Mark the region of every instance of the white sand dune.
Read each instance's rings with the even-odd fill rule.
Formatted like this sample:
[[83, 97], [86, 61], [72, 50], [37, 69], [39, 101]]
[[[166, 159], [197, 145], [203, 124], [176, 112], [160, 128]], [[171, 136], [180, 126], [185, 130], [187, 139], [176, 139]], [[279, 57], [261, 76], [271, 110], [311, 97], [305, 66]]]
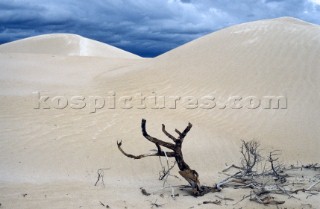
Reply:
[[61, 55], [76, 56], [92, 56], [114, 58], [141, 58], [138, 56], [133, 54], [115, 47], [93, 40], [88, 39], [78, 35], [70, 34], [47, 34], [24, 39], [4, 44], [0, 46], [0, 53], [16, 53], [39, 54]]
[[[64, 35], [52, 35], [42, 41], [36, 37], [0, 46], [0, 62], [2, 66], [0, 70], [0, 150], [0, 201], [5, 208], [101, 208], [100, 201], [114, 208], [150, 208], [150, 201], [156, 200], [166, 208], [190, 208], [205, 200], [213, 200], [215, 193], [199, 198], [183, 197], [173, 200], [169, 197], [170, 189], [165, 194], [165, 198], [161, 198], [157, 195], [146, 197], [140, 194], [139, 188], [144, 187], [149, 191], [156, 191], [163, 185], [157, 178], [160, 166], [157, 158], [134, 160], [126, 158], [117, 150], [116, 141], [123, 140], [123, 148], [133, 153], [146, 153], [155, 148], [142, 137], [140, 127], [141, 118], [147, 118], [147, 128], [150, 134], [165, 140], [160, 124], [165, 123], [171, 133], [175, 128], [182, 130], [189, 121], [194, 125], [185, 140], [183, 149], [186, 162], [199, 172], [202, 184], [211, 185], [224, 177], [218, 173], [227, 164], [237, 164], [240, 158], [239, 151], [240, 139], [250, 140], [255, 139], [261, 143], [265, 152], [272, 149], [282, 149], [282, 161], [289, 163], [305, 163], [318, 162], [320, 158], [319, 122], [320, 86], [320, 26], [314, 25], [292, 18], [281, 18], [242, 24], [221, 30], [198, 39], [153, 59], [130, 59], [138, 57], [120, 50], [92, 44], [85, 53], [81, 52], [78, 41], [66, 47]], [[35, 90], [50, 96], [62, 95], [69, 97], [76, 95], [108, 97], [111, 91], [116, 92], [116, 96], [133, 95], [140, 92], [146, 95], [181, 96], [193, 96], [199, 98], [206, 95], [214, 95], [218, 101], [224, 101], [230, 96], [255, 96], [261, 98], [265, 96], [284, 96], [287, 100], [287, 109], [234, 109], [228, 108], [220, 109], [218, 104], [214, 109], [185, 109], [179, 101], [176, 109], [154, 109], [150, 107], [146, 109], [120, 109], [100, 109], [95, 113], [90, 113], [89, 107], [79, 110], [68, 108], [63, 110], [53, 109], [34, 109], [36, 98], [32, 94]], [[302, 203], [316, 205], [320, 204], [318, 197], [314, 196], [307, 199], [303, 196], [301, 202], [293, 199], [287, 200], [287, 208], [297, 208]], [[98, 168], [105, 168], [104, 175], [105, 186], [94, 187]], [[240, 200], [243, 194], [230, 190], [225, 190], [220, 194]], [[245, 208], [257, 208], [257, 204], [244, 201], [236, 205]], [[174, 178], [169, 181], [174, 185], [186, 184]], [[72, 36], [71, 40], [75, 40], [78, 36]], [[231, 205], [224, 207], [235, 208]]]

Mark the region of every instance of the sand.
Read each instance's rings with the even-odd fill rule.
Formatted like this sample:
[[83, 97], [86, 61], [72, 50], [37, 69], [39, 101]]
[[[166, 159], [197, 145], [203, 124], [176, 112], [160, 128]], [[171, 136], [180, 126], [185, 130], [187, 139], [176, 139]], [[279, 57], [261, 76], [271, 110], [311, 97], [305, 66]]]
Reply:
[[133, 54], [115, 47], [93, 40], [88, 39], [78, 35], [70, 34], [49, 34], [47, 35], [42, 35], [28, 38], [5, 44], [1, 45], [0, 50], [1, 53], [13, 53], [36, 54], [48, 54], [53, 55], [76, 56], [92, 56], [97, 57], [120, 58], [141, 58], [138, 56]]
[[[157, 179], [160, 168], [158, 157], [134, 160], [125, 157], [117, 150], [116, 141], [122, 140], [124, 149], [136, 154], [148, 153], [154, 146], [142, 137], [140, 126], [142, 117], [147, 119], [147, 130], [151, 135], [167, 140], [161, 130], [161, 123], [166, 124], [168, 130], [174, 133], [175, 128], [183, 130], [190, 121], [193, 127], [185, 140], [183, 149], [186, 162], [199, 173], [202, 184], [211, 185], [226, 177], [219, 173], [226, 165], [239, 164], [241, 139], [259, 141], [266, 152], [273, 149], [282, 150], [281, 160], [287, 164], [303, 164], [319, 162], [320, 156], [319, 124], [320, 82], [320, 27], [292, 18], [279, 18], [242, 24], [224, 29], [195, 40], [155, 58], [145, 59], [111, 46], [69, 34], [54, 34], [29, 38], [0, 46], [0, 128], [0, 202], [2, 208], [103, 208], [102, 203], [113, 208], [149, 208], [154, 201], [166, 208], [265, 208], [252, 202], [244, 201], [234, 206], [232, 201], [223, 206], [207, 205], [197, 205], [203, 201], [217, 199], [213, 193], [196, 199], [178, 190], [179, 196], [175, 200], [170, 197], [170, 189], [164, 190], [164, 198], [160, 197], [158, 192], [148, 197], [141, 194], [139, 188], [143, 187], [152, 193], [162, 188], [162, 182]], [[284, 109], [248, 108], [235, 109], [229, 108], [219, 108], [219, 103], [214, 109], [186, 109], [179, 101], [176, 109], [153, 109], [151, 104], [145, 109], [122, 109], [119, 104], [115, 109], [105, 108], [94, 110], [89, 105], [80, 110], [68, 107], [64, 109], [37, 109], [37, 92], [51, 97], [62, 96], [69, 99], [74, 96], [96, 96], [109, 97], [113, 90], [118, 98], [139, 93], [148, 96], [156, 95], [185, 97], [190, 96], [200, 98], [207, 95], [214, 95], [217, 101], [224, 101], [231, 96], [249, 97], [283, 96], [287, 102]], [[300, 194], [301, 201], [284, 197], [287, 208], [300, 208], [302, 204], [310, 204], [314, 207], [320, 204], [319, 197], [314, 196], [307, 199], [304, 194]], [[220, 195], [240, 200], [244, 194], [227, 188]], [[94, 187], [97, 177], [97, 170], [104, 168], [104, 186], [101, 181]], [[187, 184], [182, 180], [170, 177], [169, 182], [173, 185]], [[178, 174], [177, 169], [172, 172]]]

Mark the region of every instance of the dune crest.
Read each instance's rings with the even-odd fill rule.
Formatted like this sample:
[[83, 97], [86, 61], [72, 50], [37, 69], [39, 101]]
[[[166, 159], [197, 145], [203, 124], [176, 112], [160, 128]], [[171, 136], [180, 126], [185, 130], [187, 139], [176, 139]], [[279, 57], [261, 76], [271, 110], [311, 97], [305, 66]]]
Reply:
[[131, 53], [107, 44], [86, 38], [78, 35], [70, 34], [48, 34], [46, 35], [41, 35], [24, 39], [1, 45], [0, 46], [0, 53], [18, 53], [41, 54], [61, 55], [72, 56], [92, 56], [114, 58], [140, 58], [140, 57]]

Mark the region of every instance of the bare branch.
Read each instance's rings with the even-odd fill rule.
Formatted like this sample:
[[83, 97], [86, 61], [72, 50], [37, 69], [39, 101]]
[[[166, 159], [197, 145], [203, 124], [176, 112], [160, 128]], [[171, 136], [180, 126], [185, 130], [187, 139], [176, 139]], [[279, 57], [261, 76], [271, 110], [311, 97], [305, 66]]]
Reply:
[[182, 134], [179, 130], [175, 129], [175, 132], [180, 136]]
[[191, 129], [192, 127], [192, 125], [189, 121], [188, 125], [182, 133], [180, 134], [179, 138], [182, 142], [183, 140], [187, 134]]
[[233, 178], [242, 172], [240, 171], [238, 171], [238, 172], [231, 176], [230, 176], [227, 178], [216, 184], [216, 188], [219, 190], [223, 189], [221, 187], [225, 184], [232, 180], [232, 178]]
[[249, 199], [252, 201], [254, 201], [261, 204], [268, 205], [278, 205], [283, 204], [286, 202], [284, 201], [278, 201], [273, 198], [275, 197], [267, 196], [263, 198], [258, 197], [257, 195], [253, 195], [253, 197]]
[[269, 157], [268, 161], [270, 162], [272, 171], [274, 175], [278, 178], [280, 177], [280, 176], [277, 171], [274, 165], [274, 161], [275, 162], [280, 158], [275, 158], [273, 157], [279, 154], [275, 153], [278, 151], [276, 150], [274, 151], [273, 151], [269, 153]]
[[166, 125], [162, 124], [162, 130], [167, 137], [171, 139], [175, 142], [179, 139], [176, 138], [166, 131], [165, 126]]
[[146, 120], [144, 119], [143, 118], [141, 124], [142, 132], [143, 136], [148, 140], [153, 143], [157, 144], [161, 146], [163, 146], [169, 149], [174, 150], [175, 145], [167, 142], [162, 141], [154, 137], [152, 137], [147, 133], [146, 128]]
[[243, 155], [242, 164], [246, 173], [252, 173], [252, 170], [255, 166], [258, 161], [260, 161], [261, 155], [260, 157], [259, 150], [259, 143], [255, 141], [251, 141], [247, 142], [243, 140], [242, 139], [241, 154]]
[[[175, 167], [176, 163], [176, 160], [170, 168], [169, 166], [167, 170], [163, 165], [162, 169], [163, 167], [162, 174], [163, 175], [159, 175], [159, 180], [162, 180], [166, 177], [170, 175], [170, 171]], [[162, 163], [161, 164], [162, 166]]]
[[320, 183], [320, 180], [316, 182], [307, 188], [307, 190], [310, 190], [315, 186]]
[[[118, 142], [117, 141], [118, 148], [121, 152], [121, 153], [130, 158], [136, 159], [140, 159], [145, 157], [156, 156], [165, 156], [165, 153], [162, 151], [159, 153], [160, 152], [154, 153], [145, 154], [137, 155], [138, 156], [130, 154], [129, 154], [124, 151], [121, 146], [122, 146], [122, 141]], [[166, 152], [166, 155], [169, 157], [175, 157], [174, 152]]]
[[240, 167], [233, 164], [232, 165], [223, 170], [222, 171], [222, 172], [226, 172], [232, 168], [236, 168], [237, 169], [242, 170], [244, 169]]
[[187, 127], [186, 127], [182, 133], [177, 129], [175, 129], [175, 131], [179, 136], [177, 140], [180, 140], [182, 143], [185, 137], [192, 127], [192, 124], [189, 122]]

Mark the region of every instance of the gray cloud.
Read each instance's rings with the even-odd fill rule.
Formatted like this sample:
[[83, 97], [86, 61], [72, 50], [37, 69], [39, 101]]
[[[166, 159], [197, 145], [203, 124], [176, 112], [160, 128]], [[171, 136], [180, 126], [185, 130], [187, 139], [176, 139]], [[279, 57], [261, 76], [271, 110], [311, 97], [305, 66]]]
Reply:
[[42, 0], [31, 0], [27, 1], [21, 0], [0, 0], [0, 43], [3, 43], [30, 36], [48, 33], [75, 33], [113, 45], [143, 56], [155, 56], [201, 36], [227, 26], [254, 20], [284, 16], [291, 16], [315, 23], [320, 24], [320, 7], [319, 0], [294, 0], [290, 1], [280, 0], [246, 0], [242, 1], [210, 0], [155, 0], [151, 1], [145, 0], [93, 0], [89, 1], [79, 0], [71, 0], [67, 1], [61, 0], [50, 1]]

